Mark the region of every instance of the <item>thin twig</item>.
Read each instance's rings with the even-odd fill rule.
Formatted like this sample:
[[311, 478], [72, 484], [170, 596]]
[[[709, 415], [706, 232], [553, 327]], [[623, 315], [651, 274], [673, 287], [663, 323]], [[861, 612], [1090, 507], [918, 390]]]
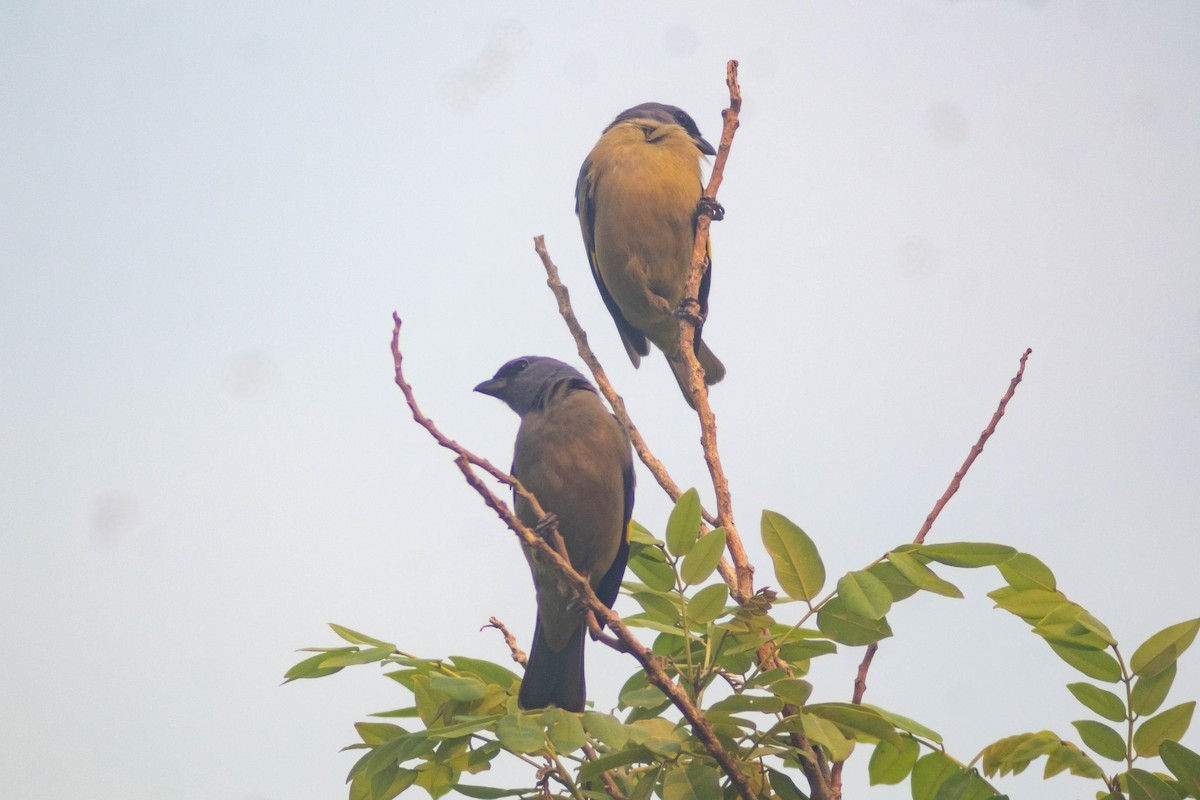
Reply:
[[994, 432], [1006, 409], [1008, 403], [1014, 395], [1018, 384], [1022, 381], [1027, 359], [1032, 352], [1032, 348], [1027, 348], [1020, 358], [1018, 371], [1012, 379], [1007, 389], [989, 423], [971, 449], [966, 459], [951, 481], [945, 492], [937, 502], [914, 539], [914, 543], [922, 544], [929, 531], [945, 506], [957, 491], [965, 475], [976, 459], [982, 452], [986, 442]]
[[[1027, 359], [1032, 352], [1032, 348], [1027, 348], [1020, 358], [1018, 368], [990, 421], [971, 449], [966, 459], [954, 476], [946, 490], [936, 503], [919, 531], [913, 540], [915, 544], [922, 544], [941, 512], [959, 488], [961, 482], [976, 459], [982, 452], [986, 442], [995, 431], [1005, 412], [1008, 403], [1014, 397], [1018, 384], [1022, 381]], [[874, 643], [868, 646], [858, 670], [855, 682], [852, 703], [861, 705], [866, 689], [866, 677], [878, 649], [878, 644]], [[833, 767], [832, 778], [835, 797], [840, 799], [842, 763], [835, 763]]]
[[[632, 633], [619, 616], [604, 604], [595, 594], [588, 579], [577, 572], [552, 544], [525, 525], [488, 487], [472, 467], [483, 468], [484, 461], [441, 433], [430, 419], [420, 411], [411, 386], [404, 377], [399, 342], [401, 323], [398, 314], [393, 314], [394, 326], [391, 345], [395, 370], [395, 381], [403, 393], [416, 422], [428, 431], [438, 444], [456, 453], [455, 463], [467, 482], [518, 537], [526, 547], [536, 552], [543, 563], [553, 565], [567, 581], [581, 602], [602, 622], [606, 625], [641, 665], [649, 682], [659, 688], [689, 722], [696, 737], [722, 768], [740, 796], [746, 800], [755, 800], [755, 795], [745, 773], [717, 738], [710, 723], [679, 685], [672, 681], [652, 653]], [[511, 475], [500, 480], [529, 501], [537, 517], [545, 519], [546, 515], [534, 496], [530, 493]], [[551, 536], [557, 536], [557, 530], [550, 530]]]
[[[615, 800], [627, 800], [626, 796], [620, 791], [615, 781], [611, 776], [610, 771], [606, 770], [601, 773], [601, 777], [610, 796]], [[590, 744], [585, 743], [582, 748], [585, 755], [589, 761], [596, 761], [599, 755]]]
[[[752, 596], [754, 568], [750, 563], [734, 521], [731, 497], [727, 478], [721, 464], [716, 437], [716, 421], [708, 400], [708, 392], [704, 380], [704, 372], [694, 352], [694, 344], [697, 331], [694, 324], [680, 324], [680, 351], [689, 368], [689, 392], [698, 414], [701, 427], [701, 443], [717, 500], [717, 522], [726, 529], [728, 553], [733, 562], [736, 578], [732, 594], [742, 604]], [[697, 211], [696, 230], [689, 277], [683, 293], [684, 298], [698, 298], [701, 281], [709, 266], [709, 229], [712, 221], [716, 195], [722, 181], [741, 107], [741, 95], [737, 77], [738, 61], [732, 60], [727, 63], [727, 83], [730, 94], [730, 106], [722, 112], [724, 124], [717, 154], [709, 181], [703, 192], [702, 201]]]
[[488, 627], [498, 629], [502, 634], [504, 640], [510, 651], [513, 662], [514, 661], [523, 667], [527, 667], [527, 655], [520, 647], [515, 637], [497, 617], [491, 616], [487, 625], [480, 629]]

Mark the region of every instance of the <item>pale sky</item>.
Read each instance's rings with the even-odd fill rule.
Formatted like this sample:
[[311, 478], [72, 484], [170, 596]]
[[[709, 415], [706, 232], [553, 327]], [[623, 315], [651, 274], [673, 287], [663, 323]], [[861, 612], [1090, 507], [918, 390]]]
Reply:
[[[505, 662], [504, 643], [479, 627], [496, 614], [527, 644], [535, 617], [529, 575], [514, 539], [464, 485], [449, 457], [412, 422], [391, 377], [391, 311], [402, 314], [407, 372], [425, 409], [451, 437], [506, 465], [518, 419], [499, 402], [469, 391], [507, 359], [532, 352], [580, 363], [544, 282], [531, 237], [544, 233], [592, 342], [654, 451], [712, 505], [695, 426], [660, 355], [633, 370], [588, 274], [572, 204], [578, 166], [603, 128], [621, 109], [649, 100], [685, 107], [712, 142], [719, 136], [726, 59], [740, 59], [745, 108], [720, 197], [729, 215], [713, 227], [714, 277], [706, 339], [729, 369], [712, 394], [739, 524], [764, 585], [777, 585], [756, 532], [763, 507], [786, 513], [818, 542], [833, 581], [912, 537], [992, 413], [1026, 346], [1035, 350], [1009, 413], [929, 539], [1003, 541], [1044, 559], [1066, 593], [1111, 626], [1127, 655], [1160, 627], [1199, 615], [1200, 462], [1200, 4], [1086, 1], [718, 4], [698, 1], [630, 5], [408, 3], [4, 3], [0, 8], [0, 538], [0, 794], [15, 799], [313, 800], [343, 796], [354, 722], [410, 700], [370, 666], [280, 688], [298, 647], [336, 644], [325, 622], [340, 622], [425, 656], [464, 654]], [[1001, 584], [995, 572], [944, 572], [969, 599], [917, 597], [895, 607], [866, 698], [938, 729], [958, 759], [1007, 734], [1047, 728], [1073, 738], [1070, 720], [1090, 718], [1062, 686], [1083, 678], [983, 595]], [[589, 698], [606, 711], [635, 663], [595, 645], [589, 649]], [[1043, 784], [1040, 764], [998, 788], [1032, 800], [1092, 797], [1097, 784], [1065, 776]], [[860, 651], [847, 649], [813, 668], [817, 700], [848, 700]], [[635, 518], [660, 533], [670, 505], [643, 471]], [[847, 768], [848, 797], [907, 798], [908, 787], [865, 788], [866, 747]], [[1200, 653], [1187, 653], [1168, 704], [1200, 697]]]

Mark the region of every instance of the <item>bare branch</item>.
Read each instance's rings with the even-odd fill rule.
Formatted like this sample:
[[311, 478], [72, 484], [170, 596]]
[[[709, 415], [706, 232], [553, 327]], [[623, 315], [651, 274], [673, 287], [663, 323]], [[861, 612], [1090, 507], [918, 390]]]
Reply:
[[1006, 409], [1008, 402], [1013, 398], [1018, 384], [1022, 381], [1027, 359], [1033, 350], [1028, 347], [1019, 360], [1019, 368], [1009, 385], [989, 423], [971, 449], [966, 459], [954, 476], [946, 490], [936, 503], [915, 538], [914, 543], [921, 544], [943, 509], [958, 489], [962, 480], [976, 459], [982, 452], [986, 442], [994, 432]]
[[[1014, 397], [1018, 384], [1022, 381], [1027, 359], [1032, 352], [1032, 348], [1027, 348], [1020, 358], [1018, 368], [990, 421], [970, 450], [966, 459], [954, 476], [946, 490], [936, 503], [913, 541], [917, 544], [922, 544], [941, 512], [959, 488], [961, 482], [976, 459], [982, 452], [986, 442], [995, 431], [1005, 412], [1008, 403]], [[877, 643], [869, 645], [859, 666], [853, 692], [852, 703], [861, 704], [866, 688], [866, 677], [878, 649]], [[838, 763], [833, 766], [833, 781], [836, 797], [840, 797], [842, 764]]]
[[[618, 615], [604, 604], [595, 594], [588, 579], [577, 572], [556, 548], [520, 521], [507, 505], [492, 492], [472, 467], [489, 470], [483, 466], [486, 462], [440, 432], [431, 420], [420, 411], [413, 392], [402, 372], [402, 356], [399, 348], [400, 318], [395, 313], [392, 346], [396, 383], [404, 394], [415, 421], [429, 432], [438, 443], [456, 454], [455, 463], [467, 482], [518, 537], [525, 546], [537, 552], [545, 564], [551, 564], [563, 575], [581, 601], [595, 616], [597, 620], [605, 624], [642, 666], [649, 682], [661, 690], [689, 722], [696, 737], [722, 768], [741, 797], [747, 800], [755, 800], [755, 795], [745, 774], [738, 763], [721, 744], [708, 721], [682, 688], [668, 676], [651, 652], [631, 632]], [[535, 498], [511, 475], [498, 476], [493, 475], [529, 501], [535, 513], [543, 520], [547, 515]]]
[[[547, 283], [556, 298], [558, 309], [577, 345], [577, 351], [591, 372], [600, 391], [608, 401], [617, 419], [625, 429], [639, 458], [673, 502], [678, 501], [682, 491], [670, 475], [666, 467], [651, 451], [629, 415], [623, 399], [616, 391], [599, 361], [590, 347], [587, 336], [573, 311], [568, 290], [561, 280], [558, 270], [546, 248], [543, 235], [534, 238], [535, 249], [541, 260], [547, 275]], [[718, 568], [726, 582], [736, 594], [737, 580], [734, 567], [723, 557]], [[702, 518], [712, 527], [718, 526], [717, 518], [701, 507]]]
[[[736, 573], [733, 595], [742, 604], [753, 595], [753, 567], [750, 563], [734, 521], [728, 481], [721, 464], [716, 437], [716, 421], [709, 402], [703, 371], [694, 352], [696, 328], [694, 323], [680, 324], [680, 350], [689, 368], [689, 391], [701, 423], [701, 442], [717, 501], [717, 521], [727, 531], [727, 549]], [[709, 265], [709, 230], [716, 205], [716, 193], [722, 181], [741, 107], [740, 87], [737, 81], [737, 61], [732, 60], [727, 63], [727, 82], [730, 92], [730, 106], [722, 112], [724, 123], [719, 147], [710, 178], [697, 211], [696, 231], [690, 271], [683, 295], [685, 299], [698, 297], [701, 281]]]
[[500, 631], [506, 644], [510, 650], [512, 659], [524, 668], [527, 666], [527, 655], [520, 647], [515, 637], [497, 617], [491, 616], [488, 623], [480, 629], [487, 628], [494, 628]]

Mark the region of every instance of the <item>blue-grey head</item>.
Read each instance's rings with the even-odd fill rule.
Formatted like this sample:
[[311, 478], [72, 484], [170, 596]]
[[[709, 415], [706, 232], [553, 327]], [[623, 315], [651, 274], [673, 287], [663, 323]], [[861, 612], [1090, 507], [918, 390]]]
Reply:
[[605, 133], [616, 125], [625, 122], [639, 120], [649, 120], [661, 124], [674, 124], [684, 128], [702, 154], [715, 155], [716, 151], [711, 144], [702, 137], [695, 122], [689, 114], [676, 106], [653, 102], [646, 102], [621, 112], [611, 124], [605, 128]]
[[475, 391], [498, 398], [520, 415], [542, 408], [547, 404], [573, 391], [582, 390], [596, 393], [595, 389], [585, 376], [572, 366], [552, 358], [536, 356], [524, 356], [508, 361], [498, 370], [494, 377], [477, 385]]

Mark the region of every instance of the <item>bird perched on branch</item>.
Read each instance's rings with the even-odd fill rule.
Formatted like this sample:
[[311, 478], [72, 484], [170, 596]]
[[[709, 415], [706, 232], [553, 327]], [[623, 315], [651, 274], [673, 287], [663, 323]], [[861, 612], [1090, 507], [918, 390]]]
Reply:
[[[492, 378], [479, 384], [474, 390], [503, 401], [522, 418], [515, 442], [512, 474], [536, 497], [544, 510], [555, 518], [573, 568], [587, 578], [599, 599], [611, 608], [618, 594], [629, 554], [628, 532], [634, 498], [634, 476], [630, 441], [620, 423], [605, 409], [594, 386], [575, 368], [552, 358], [528, 356], [507, 361]], [[522, 709], [542, 708], [552, 704], [569, 711], [582, 711], [586, 700], [584, 669], [585, 610], [559, 570], [525, 547], [536, 591], [538, 613], [533, 644], [518, 697]], [[525, 499], [514, 492], [514, 506], [518, 517], [529, 527], [542, 523]]]
[[[683, 298], [694, 245], [697, 210], [702, 194], [700, 158], [704, 155], [715, 155], [715, 149], [701, 135], [694, 120], [680, 108], [658, 103], [645, 103], [621, 112], [604, 132], [583, 163], [576, 186], [576, 209], [591, 269], [603, 299], [615, 321], [626, 350], [636, 368], [649, 352], [648, 340], [664, 353], [687, 401], [693, 403], [688, 386], [687, 368], [679, 348], [679, 313], [689, 313], [696, 320], [695, 351], [703, 371], [706, 385], [722, 380], [726, 368], [701, 339], [701, 324], [707, 312], [711, 272], [711, 249], [697, 298]], [[699, 314], [680, 304], [698, 304]]]

